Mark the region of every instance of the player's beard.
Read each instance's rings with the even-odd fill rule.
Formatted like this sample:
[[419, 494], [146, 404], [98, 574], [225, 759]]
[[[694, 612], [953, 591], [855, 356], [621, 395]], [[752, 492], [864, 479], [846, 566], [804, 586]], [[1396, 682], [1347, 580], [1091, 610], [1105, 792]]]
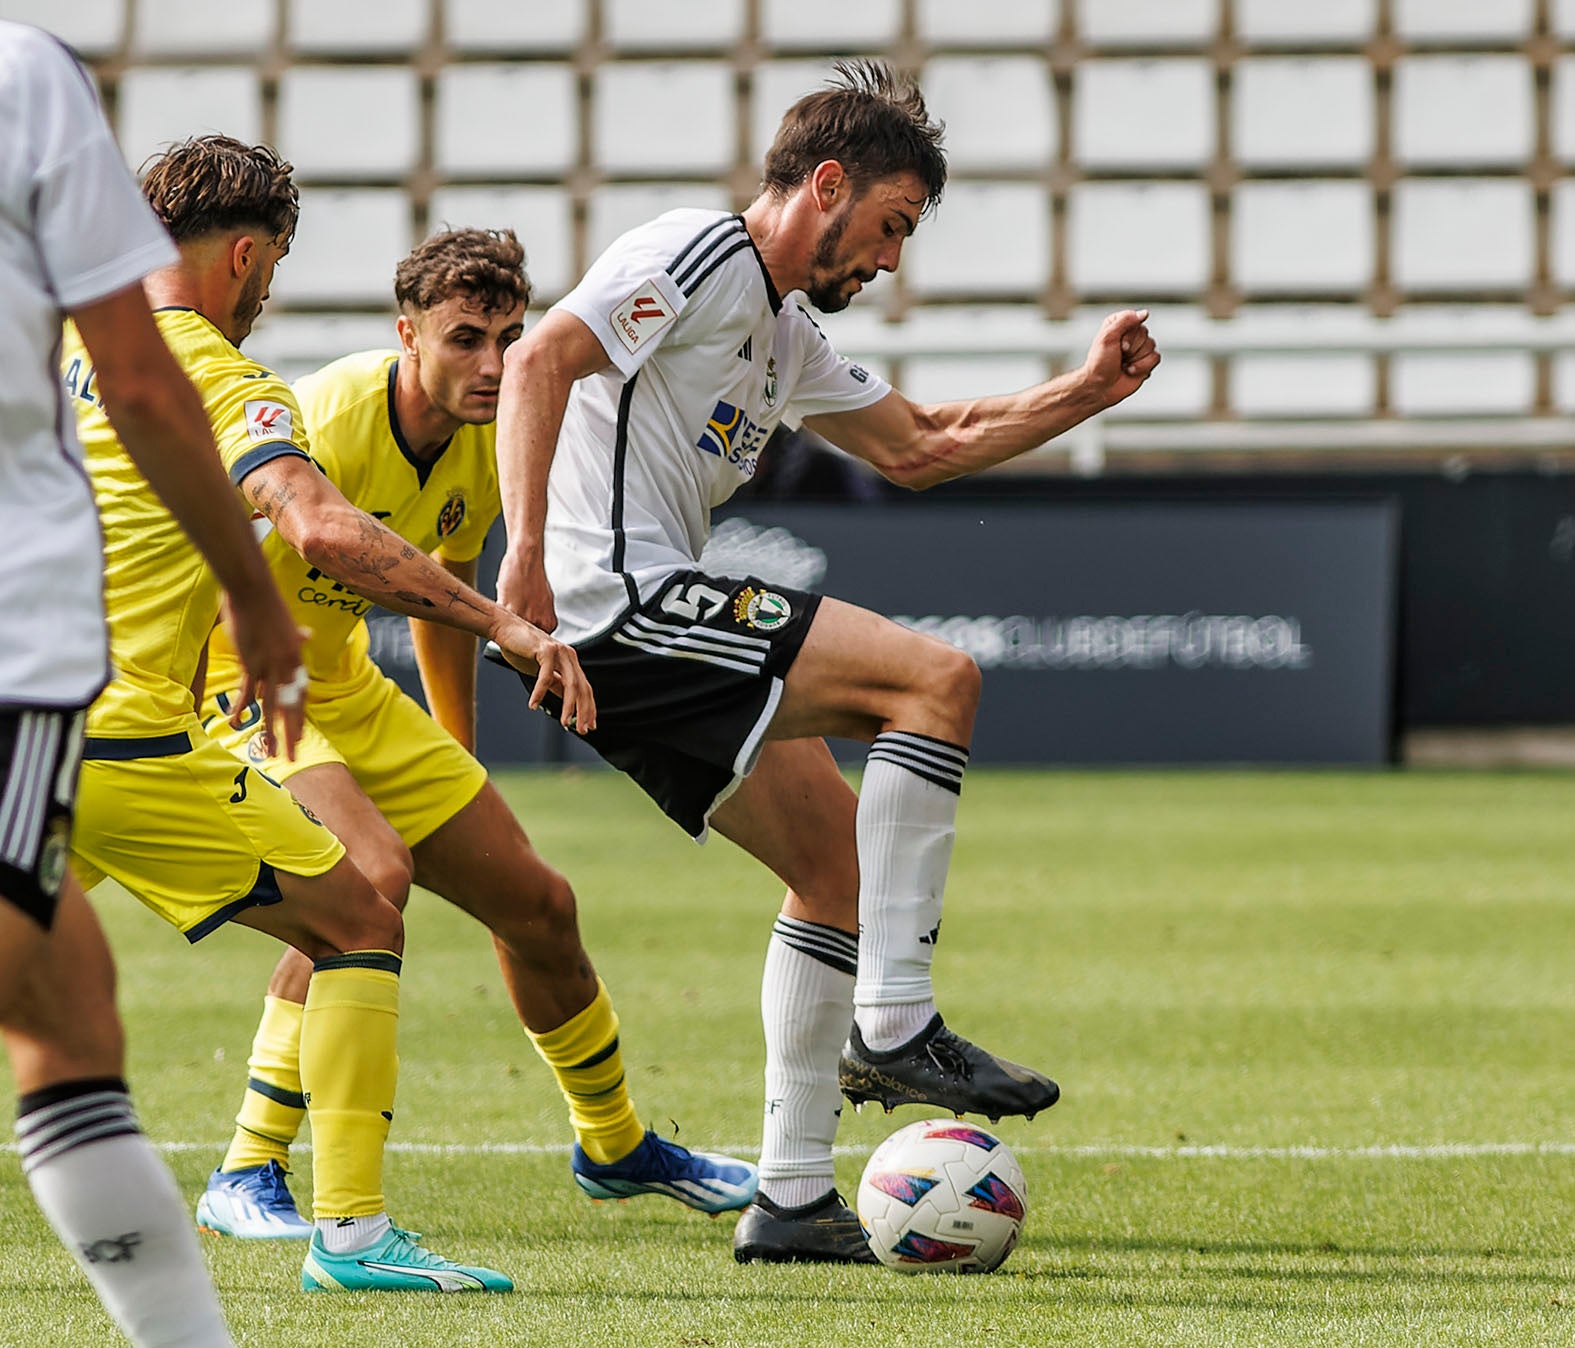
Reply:
[[867, 275], [846, 266], [845, 261], [838, 257], [838, 247], [847, 228], [855, 202], [851, 201], [830, 223], [818, 243], [810, 261], [809, 278], [804, 291], [816, 309], [824, 313], [836, 313], [847, 307], [854, 294], [846, 287], [854, 278], [866, 282], [873, 279], [873, 274]]
[[247, 277], [232, 313], [233, 343], [238, 346], [249, 334], [263, 307], [264, 279], [260, 270], [253, 270]]

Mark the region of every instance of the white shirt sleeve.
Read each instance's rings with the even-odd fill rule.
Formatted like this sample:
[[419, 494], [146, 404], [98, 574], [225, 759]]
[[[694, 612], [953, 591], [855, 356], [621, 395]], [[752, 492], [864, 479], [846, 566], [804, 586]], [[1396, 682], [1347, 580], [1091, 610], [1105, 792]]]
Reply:
[[790, 394], [786, 420], [795, 428], [806, 416], [854, 410], [877, 402], [891, 390], [889, 383], [863, 367], [839, 355], [805, 310], [790, 300], [791, 322], [795, 339], [803, 353], [797, 381]]
[[630, 232], [611, 245], [593, 264], [573, 290], [554, 306], [574, 314], [594, 332], [611, 362], [627, 380], [634, 375], [671, 331], [688, 302], [666, 269], [673, 253], [665, 238], [648, 226]]
[[34, 234], [46, 279], [59, 305], [67, 310], [101, 299], [139, 280], [153, 270], [179, 261], [175, 246], [141, 194], [110, 133], [87, 74], [57, 41], [28, 29], [8, 55], [23, 62], [21, 68], [30, 173], [29, 200]]

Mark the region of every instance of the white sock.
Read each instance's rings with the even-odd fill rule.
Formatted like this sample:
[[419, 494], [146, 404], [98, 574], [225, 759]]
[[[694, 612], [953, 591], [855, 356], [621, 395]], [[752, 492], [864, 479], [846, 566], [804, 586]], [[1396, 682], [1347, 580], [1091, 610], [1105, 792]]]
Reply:
[[858, 1028], [866, 1046], [878, 1050], [894, 1048], [915, 1036], [936, 1014], [930, 967], [941, 921], [943, 893], [955, 835], [955, 821], [967, 749], [924, 735], [894, 730], [877, 736], [870, 750], [860, 792], [856, 823], [860, 875], [858, 977], [854, 998]]
[[386, 1211], [372, 1216], [316, 1219], [315, 1224], [327, 1252], [335, 1254], [345, 1254], [369, 1247], [377, 1242], [392, 1225]]
[[814, 1201], [835, 1187], [832, 1147], [842, 1104], [836, 1066], [851, 1023], [851, 998], [858, 944], [851, 932], [784, 916], [777, 918], [766, 956], [761, 1001], [766, 1043], [766, 1101], [759, 1171], [761, 1193], [782, 1207], [799, 1207]]
[[110, 1315], [137, 1348], [234, 1348], [211, 1281], [203, 1264], [188, 1209], [171, 1175], [137, 1125], [123, 1082], [112, 1077], [50, 1086], [21, 1097], [16, 1130], [23, 1168], [37, 1201], [62, 1242], [77, 1259]]

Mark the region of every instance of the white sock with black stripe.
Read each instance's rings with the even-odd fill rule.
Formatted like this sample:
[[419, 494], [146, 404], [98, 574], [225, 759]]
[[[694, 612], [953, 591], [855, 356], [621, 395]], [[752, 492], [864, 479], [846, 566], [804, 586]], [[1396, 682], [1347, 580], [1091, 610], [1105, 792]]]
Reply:
[[124, 1083], [115, 1077], [63, 1083], [22, 1096], [16, 1130], [22, 1165], [38, 1203], [61, 1240], [79, 1262], [107, 1310], [131, 1342], [141, 1348], [234, 1348], [201, 1256], [189, 1213], [170, 1173], [136, 1123]]
[[767, 954], [762, 985], [762, 1013], [766, 1042], [766, 1101], [759, 1171], [761, 1193], [782, 1207], [798, 1207], [813, 1202], [834, 1187], [833, 1146], [842, 1101], [837, 1078], [838, 1057], [849, 1032], [858, 941], [852, 933], [782, 915], [776, 920]]
[[953, 843], [962, 776], [969, 758], [966, 748], [917, 733], [894, 731], [877, 735], [870, 750], [860, 792], [856, 823], [860, 875], [858, 973], [854, 997], [857, 1026], [867, 1047], [878, 1050], [894, 1048], [915, 1036], [935, 1015], [931, 968]]

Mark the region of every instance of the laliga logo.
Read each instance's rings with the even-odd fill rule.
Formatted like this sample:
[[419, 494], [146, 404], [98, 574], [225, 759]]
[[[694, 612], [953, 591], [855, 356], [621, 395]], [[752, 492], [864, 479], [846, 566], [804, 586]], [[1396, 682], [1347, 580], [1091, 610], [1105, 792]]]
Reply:
[[667, 313], [654, 298], [647, 296], [641, 296], [635, 303], [629, 314], [629, 322], [638, 323], [647, 319], [664, 317]]
[[672, 323], [676, 316], [672, 304], [666, 303], [654, 277], [635, 290], [611, 312], [610, 317], [614, 332], [625, 347], [632, 353]]

